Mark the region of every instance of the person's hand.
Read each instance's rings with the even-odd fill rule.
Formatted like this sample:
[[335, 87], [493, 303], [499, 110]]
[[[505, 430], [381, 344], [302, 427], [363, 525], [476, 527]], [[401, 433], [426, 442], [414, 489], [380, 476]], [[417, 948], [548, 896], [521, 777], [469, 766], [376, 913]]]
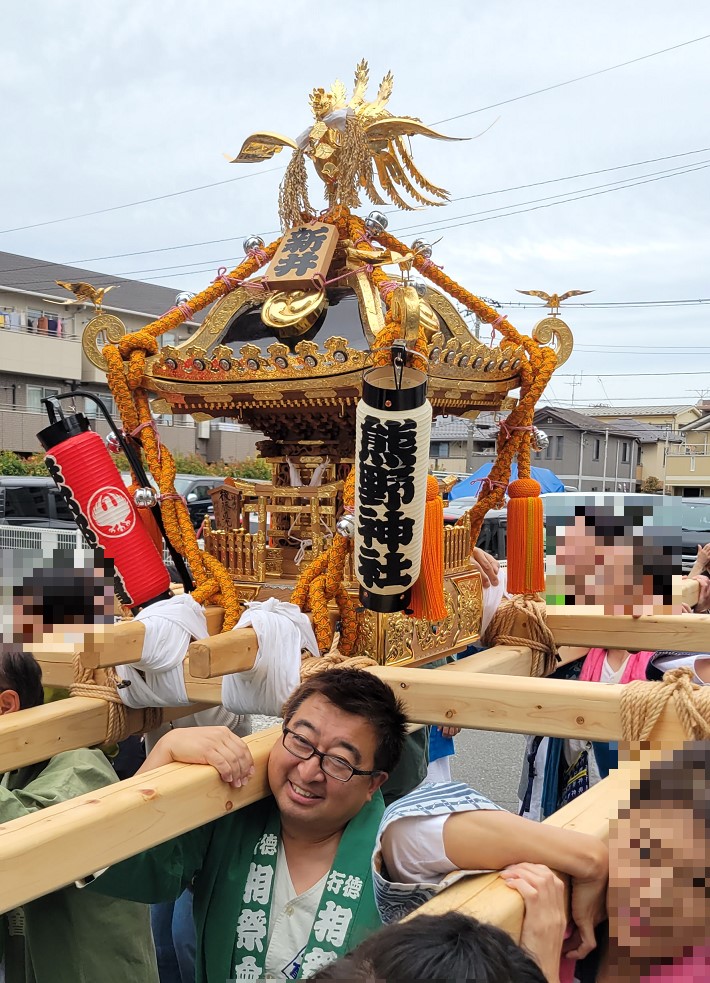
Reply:
[[581, 959], [596, 947], [595, 927], [607, 918], [606, 905], [608, 877], [608, 872], [600, 877], [584, 879], [574, 877], [571, 882], [571, 911], [574, 928], [572, 934], [565, 942], [565, 955], [571, 959]]
[[689, 573], [689, 576], [694, 577], [695, 575], [703, 573], [710, 564], [710, 543], [703, 545], [698, 545], [698, 552], [692, 568]]
[[483, 588], [498, 585], [498, 578], [499, 564], [498, 560], [478, 547], [474, 547], [470, 557], [471, 565], [480, 572]]
[[253, 759], [248, 746], [243, 740], [226, 727], [213, 726], [205, 727], [175, 728], [159, 740], [139, 771], [143, 772], [173, 762], [211, 765], [216, 769], [222, 779], [233, 787], [238, 788], [247, 783], [254, 773]]
[[461, 727], [449, 726], [439, 726], [438, 728], [443, 737], [448, 738], [453, 738], [457, 736], [461, 731]]
[[710, 579], [707, 575], [700, 575], [692, 576], [688, 578], [696, 580], [699, 586], [699, 591], [698, 600], [693, 609], [695, 613], [707, 613], [710, 609]]
[[520, 945], [535, 959], [549, 983], [559, 983], [559, 969], [563, 942], [567, 921], [563, 881], [546, 866], [529, 863], [520, 863], [507, 868], [499, 873], [508, 886], [518, 891], [523, 898], [525, 909]]

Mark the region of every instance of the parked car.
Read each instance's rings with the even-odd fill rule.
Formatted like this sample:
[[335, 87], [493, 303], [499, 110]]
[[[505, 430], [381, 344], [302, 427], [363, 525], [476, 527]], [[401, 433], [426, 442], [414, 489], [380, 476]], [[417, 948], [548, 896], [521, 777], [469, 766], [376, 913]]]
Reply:
[[0, 479], [0, 525], [8, 525], [24, 527], [76, 530], [76, 523], [66, 504], [62, 498], [52, 477], [11, 476], [3, 475]]
[[682, 567], [683, 573], [688, 573], [696, 558], [698, 545], [704, 545], [710, 542], [710, 498], [684, 498], [681, 503], [682, 525]]
[[444, 524], [453, 524], [467, 512], [477, 502], [477, 496], [464, 496], [445, 503], [444, 508]]
[[[175, 478], [175, 490], [185, 500], [194, 529], [199, 530], [207, 513], [212, 514], [212, 500], [209, 495], [209, 490], [223, 484], [225, 479], [221, 476], [205, 475], [206, 476], [178, 473]], [[130, 484], [131, 478], [129, 473], [123, 473], [122, 477], [126, 485]]]
[[[477, 543], [477, 546], [501, 561], [506, 558], [506, 546], [507, 514], [505, 509], [491, 510], [486, 514]], [[444, 522], [448, 525], [453, 524], [467, 512], [477, 501], [477, 497], [461, 497], [445, 505], [444, 512]]]

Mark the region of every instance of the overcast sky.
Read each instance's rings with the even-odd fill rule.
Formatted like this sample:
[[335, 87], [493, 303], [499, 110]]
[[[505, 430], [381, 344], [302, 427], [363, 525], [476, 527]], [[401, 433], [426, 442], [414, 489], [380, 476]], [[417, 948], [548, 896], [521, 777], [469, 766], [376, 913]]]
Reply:
[[[221, 153], [237, 153], [245, 137], [262, 128], [296, 137], [311, 122], [307, 93], [340, 77], [351, 88], [354, 65], [364, 56], [370, 63], [372, 92], [389, 68], [396, 76], [390, 111], [439, 123], [443, 133], [472, 137], [498, 120], [481, 138], [453, 145], [414, 138], [414, 158], [429, 179], [451, 191], [447, 207], [390, 215], [390, 228], [405, 240], [442, 238], [433, 256], [455, 278], [479, 295], [496, 300], [514, 325], [527, 332], [544, 312], [508, 305], [526, 300], [515, 289], [589, 289], [592, 304], [710, 299], [708, 74], [710, 38], [611, 71], [490, 109], [493, 105], [710, 34], [710, 7], [702, 0], [537, 0], [384, 3], [377, 0], [243, 3], [236, 0], [107, 0], [94, 2], [31, 0], [5, 6], [0, 101], [3, 117], [1, 228], [9, 230], [228, 180], [227, 184], [86, 217], [0, 234], [0, 249], [197, 291], [213, 278], [218, 267], [236, 265], [247, 233], [275, 234], [277, 193], [287, 152], [261, 165], [229, 165]], [[701, 392], [710, 396], [710, 305], [655, 307], [569, 307], [566, 318], [575, 335], [575, 354], [553, 379], [549, 398], [562, 404], [600, 402], [695, 402]], [[610, 182], [637, 181], [691, 166], [698, 170], [606, 193]], [[532, 200], [572, 194], [592, 195], [574, 202], [501, 216], [549, 202]], [[27, 289], [49, 289], [27, 270]], [[638, 165], [568, 180], [559, 179], [629, 164]]]

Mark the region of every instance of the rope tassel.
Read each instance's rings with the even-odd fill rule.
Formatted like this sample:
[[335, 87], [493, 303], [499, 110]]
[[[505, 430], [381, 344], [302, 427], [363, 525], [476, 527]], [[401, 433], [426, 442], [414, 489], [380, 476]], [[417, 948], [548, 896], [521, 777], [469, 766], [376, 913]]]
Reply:
[[430, 475], [427, 478], [426, 500], [420, 574], [412, 590], [411, 607], [414, 617], [424, 619], [430, 622], [438, 622], [447, 617], [447, 610], [443, 586], [444, 572], [444, 532], [443, 501], [436, 478]]
[[541, 487], [537, 481], [531, 478], [520, 478], [508, 484], [509, 499], [507, 509], [507, 556], [508, 564], [507, 581], [508, 591], [512, 594], [531, 594], [541, 592], [545, 590], [543, 524], [543, 505], [540, 497]]

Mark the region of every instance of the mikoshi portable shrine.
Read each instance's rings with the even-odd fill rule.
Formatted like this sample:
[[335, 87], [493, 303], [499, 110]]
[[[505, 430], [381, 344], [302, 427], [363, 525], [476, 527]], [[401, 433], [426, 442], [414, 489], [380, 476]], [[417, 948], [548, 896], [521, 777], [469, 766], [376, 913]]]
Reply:
[[[48, 402], [49, 423], [40, 435], [50, 468], [87, 541], [113, 559], [125, 619], [114, 625], [88, 626], [79, 645], [56, 633], [31, 647], [50, 685], [70, 688], [70, 698], [0, 718], [0, 773], [43, 760], [62, 750], [105, 744], [223, 700], [225, 680], [237, 689], [259, 658], [255, 631], [237, 625], [241, 602], [274, 598], [291, 602], [311, 616], [319, 651], [286, 657], [269, 668], [280, 692], [333, 665], [354, 665], [378, 674], [403, 697], [412, 722], [622, 742], [619, 768], [546, 821], [603, 837], [644, 762], [689, 739], [709, 736], [710, 707], [705, 693], [680, 672], [660, 682], [607, 685], [548, 679], [560, 645], [710, 651], [710, 617], [699, 615], [613, 616], [545, 606], [540, 488], [530, 477], [530, 455], [540, 437], [533, 426], [534, 407], [554, 372], [572, 353], [572, 333], [559, 315], [559, 296], [529, 334], [521, 334], [504, 316], [445, 274], [422, 239], [407, 245], [388, 232], [385, 212], [358, 213], [365, 197], [377, 208], [443, 204], [448, 194], [418, 171], [410, 152], [410, 138], [449, 139], [413, 117], [392, 115], [387, 108], [394, 81], [389, 73], [369, 100], [367, 64], [360, 63], [351, 97], [342, 83], [311, 92], [312, 125], [296, 138], [264, 131], [247, 137], [234, 163], [260, 162], [284, 151], [290, 154], [278, 202], [283, 234], [269, 245], [252, 235], [239, 265], [137, 332], [127, 333], [120, 319], [102, 308], [103, 291], [82, 283], [64, 285], [97, 310], [83, 337], [84, 352], [107, 379], [122, 419], [110, 449], [125, 448], [134, 482], [127, 492], [105, 445], [62, 396]], [[0, 827], [0, 910], [5, 911], [268, 794], [265, 760], [281, 729], [272, 727], [248, 738], [257, 774], [245, 789], [232, 790], [208, 767], [174, 764], [19, 819]], [[272, 482], [229, 480], [213, 491], [214, 515], [200, 548], [186, 508], [174, 488], [175, 465], [154, 424], [155, 414], [189, 415], [196, 421], [232, 417], [265, 434], [259, 451], [272, 467]], [[439, 483], [427, 473], [431, 416], [453, 414], [473, 419], [483, 409], [509, 411], [498, 432], [496, 461], [474, 507], [456, 526], [443, 528]], [[480, 574], [469, 559], [488, 508], [500, 508], [508, 491], [508, 602], [485, 651], [425, 672], [421, 666], [463, 650], [480, 637], [483, 602]], [[483, 917], [519, 936], [523, 902], [493, 874], [464, 879], [419, 910], [432, 912], [458, 908]], [[160, 666], [149, 648], [149, 626], [131, 614], [187, 591], [205, 609], [205, 637], [184, 643]], [[183, 345], [160, 347], [160, 337], [205, 310], [197, 332]], [[120, 681], [132, 668], [159, 682], [140, 698]], [[309, 201], [307, 161], [323, 183], [327, 207], [319, 212]], [[499, 344], [480, 342], [462, 311], [495, 328]], [[163, 544], [170, 550], [183, 583], [172, 586], [162, 559]], [[256, 694], [254, 709], [274, 713]], [[513, 460], [520, 478], [508, 484]], [[691, 603], [694, 583], [683, 586]]]

